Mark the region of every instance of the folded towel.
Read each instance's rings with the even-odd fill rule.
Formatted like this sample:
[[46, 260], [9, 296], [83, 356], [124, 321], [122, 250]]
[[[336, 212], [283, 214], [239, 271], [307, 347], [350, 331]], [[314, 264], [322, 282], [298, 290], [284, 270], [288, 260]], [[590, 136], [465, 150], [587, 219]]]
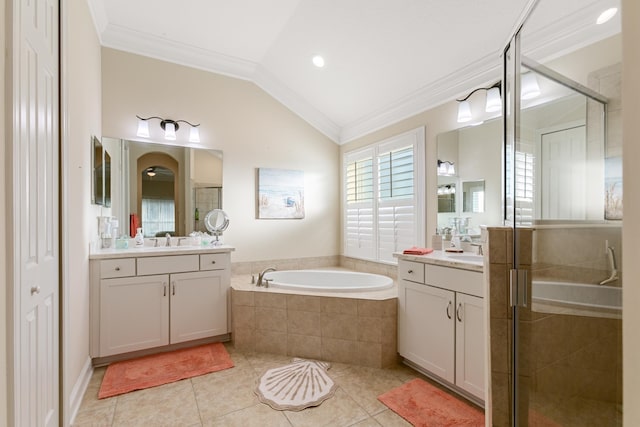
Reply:
[[403, 254], [424, 255], [431, 253], [434, 250], [431, 248], [419, 248], [414, 246], [414, 247], [407, 249], [403, 251]]

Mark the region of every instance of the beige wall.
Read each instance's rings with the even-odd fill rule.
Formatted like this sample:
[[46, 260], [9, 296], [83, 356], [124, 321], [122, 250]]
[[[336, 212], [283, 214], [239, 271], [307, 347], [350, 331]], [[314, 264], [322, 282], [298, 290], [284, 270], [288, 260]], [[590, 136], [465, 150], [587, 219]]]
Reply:
[[86, 1], [67, 0], [63, 7], [66, 12], [62, 24], [63, 32], [62, 53], [66, 52], [63, 63], [63, 85], [61, 95], [66, 107], [66, 117], [64, 103], [62, 114], [67, 133], [63, 135], [62, 171], [63, 193], [62, 211], [63, 221], [61, 233], [64, 245], [62, 254], [63, 268], [62, 312], [64, 373], [61, 379], [64, 389], [61, 398], [65, 418], [69, 418], [69, 406], [73, 388], [81, 378], [89, 358], [89, 272], [88, 253], [90, 237], [97, 232], [96, 216], [100, 214], [100, 207], [91, 204], [91, 145], [90, 141], [91, 135], [101, 135], [101, 50]]
[[638, 127], [638, 113], [640, 109], [640, 51], [637, 44], [640, 39], [640, 3], [636, 0], [622, 0], [623, 35], [623, 74], [622, 78], [623, 108], [623, 176], [625, 189], [624, 194], [624, 215], [626, 219], [623, 224], [623, 262], [625, 266], [623, 302], [623, 398], [623, 420], [625, 426], [640, 426], [640, 407], [638, 403], [640, 395], [640, 341], [637, 336], [640, 320], [640, 265], [637, 261], [638, 251], [637, 246], [640, 239], [640, 190], [636, 187], [640, 181], [640, 170], [637, 166], [637, 161], [640, 157], [640, 131]]
[[[7, 342], [7, 278], [6, 273], [0, 276], [0, 427], [6, 426], [8, 422], [7, 417]], [[0, 58], [0, 100], [0, 141], [0, 165], [6, 165], [6, 151], [7, 132], [5, 125], [5, 84], [9, 83], [5, 80], [5, 53]], [[10, 192], [6, 187], [5, 174], [9, 172], [9, 168], [3, 167], [4, 172], [0, 174], [0, 211], [4, 220], [0, 222], [0, 242], [7, 242], [6, 235], [6, 221], [10, 218], [6, 198]], [[7, 52], [6, 33], [12, 26], [5, 22], [6, 0], [0, 0], [0, 21], [3, 25], [3, 30], [0, 30], [0, 45], [3, 53]], [[0, 271], [7, 272], [7, 261], [6, 244], [1, 244], [0, 249]]]
[[[107, 136], [136, 140], [136, 115], [181, 119], [200, 124], [200, 137], [204, 148], [223, 150], [223, 208], [230, 216], [230, 225], [224, 236], [224, 242], [237, 247], [231, 258], [233, 262], [257, 260], [338, 255], [339, 251], [339, 153], [339, 147], [252, 83], [103, 47], [102, 53], [103, 103], [103, 135]], [[260, 167], [303, 170], [305, 174], [305, 203], [306, 217], [301, 220], [256, 220], [255, 169]], [[150, 122], [151, 135], [159, 138], [159, 120]], [[177, 139], [188, 137], [188, 132], [180, 128]]]

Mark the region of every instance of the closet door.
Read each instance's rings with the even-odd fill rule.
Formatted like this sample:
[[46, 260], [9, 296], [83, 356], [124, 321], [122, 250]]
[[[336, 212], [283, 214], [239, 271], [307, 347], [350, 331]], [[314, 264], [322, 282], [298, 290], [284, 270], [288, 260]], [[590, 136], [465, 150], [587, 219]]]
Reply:
[[59, 246], [59, 72], [58, 68], [59, 50], [59, 2], [50, 0], [11, 1], [13, 17], [12, 73], [12, 133], [8, 150], [12, 157], [12, 196], [9, 200], [13, 207], [11, 235], [13, 244], [9, 286], [13, 291], [13, 380], [13, 401], [9, 403], [13, 409], [13, 425], [26, 426], [55, 426], [59, 420]]

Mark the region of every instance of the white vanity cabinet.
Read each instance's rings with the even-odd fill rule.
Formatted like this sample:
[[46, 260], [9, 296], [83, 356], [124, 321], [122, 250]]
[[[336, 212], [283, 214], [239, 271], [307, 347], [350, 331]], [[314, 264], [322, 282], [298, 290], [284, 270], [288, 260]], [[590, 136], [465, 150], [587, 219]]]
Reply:
[[482, 277], [481, 272], [467, 270], [400, 259], [398, 265], [399, 284], [398, 295], [399, 306], [398, 313], [398, 343], [400, 355], [418, 367], [480, 400], [484, 400], [484, 364], [485, 358], [484, 307]]
[[217, 253], [198, 253], [187, 254], [91, 259], [92, 284], [91, 291], [91, 357], [104, 357], [229, 334], [228, 291], [230, 284], [230, 251]]

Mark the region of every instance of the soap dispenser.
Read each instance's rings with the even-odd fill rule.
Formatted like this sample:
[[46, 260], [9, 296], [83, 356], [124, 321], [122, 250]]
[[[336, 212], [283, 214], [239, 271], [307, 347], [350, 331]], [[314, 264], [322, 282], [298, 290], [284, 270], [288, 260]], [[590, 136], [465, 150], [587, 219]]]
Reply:
[[137, 228], [137, 232], [135, 238], [135, 246], [138, 247], [143, 247], [144, 245], [144, 237], [142, 232], [142, 228]]

